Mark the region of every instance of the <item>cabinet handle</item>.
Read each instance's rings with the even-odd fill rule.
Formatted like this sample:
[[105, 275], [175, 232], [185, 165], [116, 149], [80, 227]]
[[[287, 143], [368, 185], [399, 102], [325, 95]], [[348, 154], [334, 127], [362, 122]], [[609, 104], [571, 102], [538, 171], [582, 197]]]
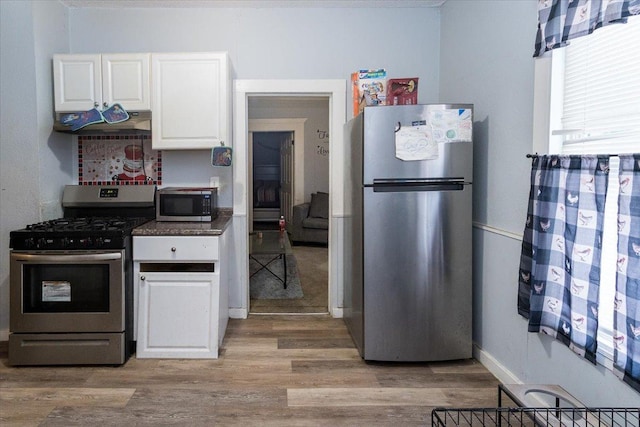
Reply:
[[104, 108], [108, 107], [108, 103], [107, 102], [103, 102], [103, 107], [106, 107]]
[[99, 103], [98, 102], [94, 102], [94, 107], [98, 107], [99, 105]]
[[172, 247], [171, 250], [172, 252], [176, 252], [176, 247]]
[[146, 281], [146, 277], [144, 276], [140, 276], [140, 280], [144, 281], [145, 279]]

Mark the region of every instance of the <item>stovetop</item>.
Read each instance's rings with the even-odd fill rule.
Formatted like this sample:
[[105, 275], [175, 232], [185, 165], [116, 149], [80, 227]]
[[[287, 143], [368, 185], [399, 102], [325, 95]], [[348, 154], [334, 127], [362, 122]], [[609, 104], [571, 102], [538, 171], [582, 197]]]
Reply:
[[29, 225], [23, 229], [10, 232], [10, 247], [15, 250], [36, 250], [119, 249], [124, 248], [126, 239], [130, 236], [132, 229], [150, 220], [152, 218], [134, 217], [66, 217]]
[[79, 231], [86, 232], [95, 231], [124, 230], [132, 228], [140, 224], [142, 220], [141, 218], [109, 217], [82, 217], [78, 218], [62, 218], [29, 225], [24, 230], [52, 232], [63, 231]]
[[148, 185], [132, 186], [98, 186], [66, 185], [62, 196], [63, 218], [28, 225], [23, 229], [10, 232], [10, 247], [14, 250], [83, 250], [126, 249], [133, 228], [155, 218], [155, 186]]

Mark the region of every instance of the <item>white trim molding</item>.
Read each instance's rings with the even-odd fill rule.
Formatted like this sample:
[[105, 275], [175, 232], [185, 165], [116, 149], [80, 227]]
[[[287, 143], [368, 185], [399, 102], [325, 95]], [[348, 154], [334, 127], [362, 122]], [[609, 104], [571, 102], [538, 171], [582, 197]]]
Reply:
[[507, 237], [515, 240], [522, 241], [524, 235], [518, 234], [512, 232], [474, 221], [472, 226], [475, 228], [505, 237]]
[[234, 217], [241, 217], [244, 222], [238, 228], [235, 238], [235, 245], [238, 254], [242, 257], [237, 264], [237, 270], [234, 274], [241, 289], [242, 306], [234, 309], [249, 312], [250, 303], [248, 273], [248, 194], [247, 190], [248, 172], [248, 140], [249, 132], [248, 101], [250, 97], [315, 96], [329, 98], [329, 171], [330, 179], [329, 188], [330, 196], [329, 283], [329, 298], [328, 305], [330, 314], [334, 317], [342, 317], [343, 273], [342, 243], [332, 229], [336, 222], [334, 218], [344, 216], [344, 192], [343, 185], [345, 173], [344, 157], [343, 129], [346, 119], [346, 102], [347, 80], [334, 80], [235, 80], [233, 85], [234, 109], [233, 141], [234, 157], [233, 180], [233, 199]]

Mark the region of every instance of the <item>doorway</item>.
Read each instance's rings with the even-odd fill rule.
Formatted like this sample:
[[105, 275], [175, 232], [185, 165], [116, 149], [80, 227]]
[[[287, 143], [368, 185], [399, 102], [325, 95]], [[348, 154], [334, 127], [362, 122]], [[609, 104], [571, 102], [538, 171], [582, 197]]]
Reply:
[[[291, 244], [291, 253], [286, 255], [288, 286], [282, 284], [284, 261], [269, 256], [251, 255], [249, 263], [250, 313], [328, 313], [328, 247], [307, 242], [291, 241], [301, 233], [292, 233], [295, 226], [300, 227], [300, 212], [304, 202], [310, 203], [310, 191], [320, 190], [329, 193], [328, 159], [325, 152], [315, 148], [320, 142], [317, 129], [328, 129], [329, 106], [328, 97], [289, 97], [256, 97], [249, 101], [249, 161], [250, 209], [250, 236], [262, 234], [261, 244], [265, 244], [269, 232], [279, 229], [279, 217], [284, 215], [288, 240]], [[294, 203], [296, 207], [296, 223], [292, 222]], [[280, 118], [294, 114], [297, 118]]]
[[[264, 118], [256, 119], [248, 118], [248, 162], [247, 166], [248, 178], [248, 193], [251, 197], [248, 208], [248, 217], [249, 232], [253, 231], [256, 222], [269, 221], [277, 221], [281, 214], [285, 216], [286, 223], [290, 223], [292, 206], [303, 203], [304, 195], [305, 118]], [[254, 198], [261, 195], [256, 193], [254, 151], [256, 144], [262, 145], [265, 161], [268, 165], [258, 171], [259, 177], [279, 181], [278, 199], [286, 202], [281, 206], [277, 206], [282, 210], [274, 220], [275, 208], [271, 212], [262, 210], [255, 211]], [[256, 109], [262, 109], [271, 110], [270, 106], [284, 98], [259, 98], [261, 102], [250, 102], [249, 111], [253, 114]], [[276, 163], [280, 165], [284, 164], [286, 168], [279, 168], [279, 178], [275, 174], [274, 167]], [[264, 187], [268, 192], [272, 189]], [[281, 189], [285, 194], [280, 194]]]
[[248, 106], [250, 98], [270, 96], [294, 96], [329, 97], [329, 187], [330, 199], [329, 203], [328, 288], [328, 305], [330, 314], [334, 317], [342, 317], [342, 302], [343, 286], [342, 279], [344, 243], [337, 237], [344, 220], [344, 191], [345, 167], [343, 163], [343, 127], [346, 117], [346, 80], [235, 80], [234, 85], [234, 152], [235, 162], [233, 171], [234, 175], [234, 250], [237, 262], [232, 273], [238, 281], [239, 285], [230, 295], [230, 316], [238, 318], [247, 318], [249, 311], [249, 265], [248, 261], [249, 241], [249, 196], [246, 185], [241, 185], [248, 182], [248, 149], [249, 125]]
[[284, 132], [251, 132], [250, 139], [250, 180], [252, 199], [252, 215], [253, 223], [260, 222], [277, 223], [282, 215], [288, 224], [291, 219], [291, 209], [293, 205], [293, 158], [292, 154], [293, 132], [282, 131]]

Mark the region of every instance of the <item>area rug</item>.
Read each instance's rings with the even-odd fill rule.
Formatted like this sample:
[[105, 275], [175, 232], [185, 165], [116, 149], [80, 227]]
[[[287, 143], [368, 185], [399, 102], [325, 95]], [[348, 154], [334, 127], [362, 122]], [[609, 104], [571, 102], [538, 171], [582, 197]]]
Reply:
[[[253, 299], [294, 299], [303, 298], [303, 294], [297, 267], [297, 263], [294, 255], [287, 255], [287, 288], [284, 289], [283, 283], [272, 274], [265, 269], [258, 271], [261, 267], [254, 259], [250, 258], [249, 267], [250, 275], [254, 275], [250, 278], [250, 297]], [[269, 269], [275, 273], [278, 277], [283, 278], [283, 261], [280, 259], [276, 259], [268, 265]], [[256, 255], [255, 257], [264, 265], [274, 257], [271, 255]], [[255, 275], [252, 274], [257, 271]]]

